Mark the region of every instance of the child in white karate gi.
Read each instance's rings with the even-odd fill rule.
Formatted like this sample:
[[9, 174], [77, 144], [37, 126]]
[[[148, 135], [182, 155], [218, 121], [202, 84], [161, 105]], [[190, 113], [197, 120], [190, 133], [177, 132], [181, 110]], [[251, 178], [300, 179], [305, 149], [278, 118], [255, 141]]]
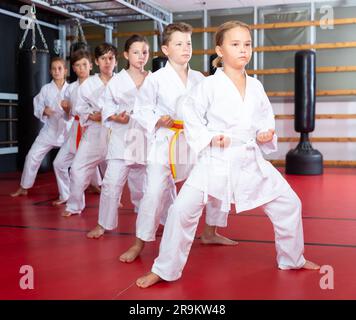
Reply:
[[95, 62], [99, 69], [100, 73], [90, 77], [78, 87], [78, 99], [76, 105], [76, 111], [79, 115], [81, 127], [85, 127], [85, 131], [78, 149], [70, 171], [70, 195], [67, 201], [65, 210], [62, 214], [65, 218], [75, 214], [80, 214], [85, 206], [85, 200], [84, 191], [88, 186], [97, 166], [104, 164], [107, 151], [108, 137], [109, 131], [101, 122], [101, 115], [103, 103], [108, 93], [107, 89], [107, 85], [113, 77], [113, 71], [117, 63], [116, 57], [117, 53], [116, 47], [110, 44], [104, 43], [95, 48]]
[[[107, 86], [108, 90], [108, 94], [105, 100], [102, 100], [103, 104], [102, 109], [102, 121], [110, 130], [110, 134], [107, 157], [106, 155], [107, 167], [102, 186], [99, 209], [99, 217], [97, 226], [87, 234], [88, 238], [98, 238], [104, 234], [105, 230], [111, 230], [116, 228], [118, 223], [118, 213], [119, 203], [125, 183], [129, 180], [129, 185], [131, 200], [137, 208], [143, 195], [146, 173], [146, 162], [147, 144], [143, 129], [131, 116], [135, 100], [141, 86], [149, 72], [143, 70], [149, 58], [149, 47], [147, 39], [138, 35], [133, 35], [125, 42], [124, 57], [128, 61], [128, 65], [126, 69], [122, 69], [120, 73], [116, 74]], [[131, 174], [131, 180], [128, 179]]]
[[[159, 222], [165, 220], [166, 212], [161, 208], [164, 191], [170, 188], [175, 194], [176, 189], [171, 171], [169, 157], [169, 143], [175, 133], [174, 128], [175, 120], [180, 120], [177, 111], [177, 104], [189, 90], [203, 80], [204, 76], [200, 72], [189, 69], [188, 64], [192, 54], [191, 36], [192, 30], [190, 25], [183, 23], [175, 23], [167, 26], [163, 32], [162, 51], [169, 58], [165, 66], [148, 77], [141, 88], [136, 100], [133, 117], [143, 126], [151, 140], [150, 150], [148, 155], [147, 176], [147, 184], [146, 191], [141, 201], [136, 224], [136, 236], [135, 243], [119, 259], [124, 262], [133, 262], [143, 249], [145, 242], [154, 241]], [[202, 237], [206, 243], [215, 243], [229, 245], [233, 245], [237, 243], [220, 235], [216, 231], [216, 226], [226, 226], [228, 213], [221, 214], [219, 206], [211, 204], [207, 211], [207, 224]]]
[[[74, 119], [70, 132], [67, 139], [60, 149], [53, 163], [54, 171], [56, 176], [59, 193], [59, 198], [52, 203], [56, 206], [63, 204], [68, 200], [70, 192], [70, 180], [69, 169], [71, 166], [80, 142], [83, 131], [79, 123], [79, 117], [76, 112], [75, 108], [78, 97], [78, 88], [90, 75], [92, 68], [91, 57], [89, 52], [84, 50], [76, 50], [71, 57], [71, 64], [75, 73], [77, 76], [77, 80], [68, 86], [61, 104], [63, 109], [68, 110], [68, 120]], [[101, 180], [99, 169], [97, 169], [92, 176], [91, 185], [94, 190], [100, 190]]]
[[218, 69], [215, 74], [205, 79], [191, 90], [182, 104], [183, 119], [185, 126], [185, 134], [189, 145], [199, 155], [199, 159], [170, 209], [161, 242], [159, 255], [155, 260], [150, 273], [138, 279], [136, 283], [139, 287], [146, 288], [161, 280], [172, 281], [179, 279], [188, 257], [200, 216], [208, 198], [221, 199], [223, 211], [230, 210], [230, 203], [235, 203], [237, 212], [252, 209], [261, 205], [274, 226], [278, 268], [283, 270], [303, 268], [317, 270], [319, 266], [303, 257], [304, 245], [300, 200], [284, 178], [262, 155], [261, 150], [267, 153], [275, 151], [277, 138], [274, 132], [274, 117], [271, 105], [261, 83], [246, 74], [245, 67], [251, 59], [252, 43], [250, 29], [246, 24], [236, 21], [231, 21], [219, 26], [216, 36], [217, 67], [223, 62], [223, 68]]
[[72, 124], [72, 120], [66, 120], [65, 111], [61, 106], [61, 102], [68, 85], [65, 80], [67, 71], [65, 62], [62, 58], [56, 57], [51, 60], [50, 70], [53, 80], [49, 83], [43, 86], [38, 94], [34, 98], [33, 102], [34, 106], [34, 115], [44, 124], [37, 137], [30, 149], [26, 157], [20, 184], [20, 188], [10, 196], [14, 197], [27, 195], [28, 191], [33, 185], [42, 161], [48, 152], [54, 148], [58, 148], [63, 144], [67, 137]]

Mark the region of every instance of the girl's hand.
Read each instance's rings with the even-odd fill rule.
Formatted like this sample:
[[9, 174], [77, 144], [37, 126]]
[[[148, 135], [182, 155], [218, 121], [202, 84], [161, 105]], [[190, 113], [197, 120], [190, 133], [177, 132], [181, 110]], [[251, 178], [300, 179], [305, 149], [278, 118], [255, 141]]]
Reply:
[[157, 129], [161, 127], [170, 128], [173, 126], [173, 119], [168, 115], [164, 115], [166, 116], [162, 116], [158, 121], [156, 125], [156, 127]]
[[61, 102], [61, 106], [64, 111], [68, 114], [70, 112], [71, 106], [69, 101], [67, 100], [62, 100]]
[[50, 117], [53, 115], [54, 115], [55, 111], [50, 108], [51, 107], [46, 106], [43, 112], [43, 115]]
[[101, 112], [94, 112], [94, 113], [89, 115], [89, 119], [96, 122], [101, 122], [102, 118], [101, 117]]
[[231, 143], [231, 139], [229, 137], [222, 135], [216, 135], [218, 136], [214, 136], [211, 141], [211, 145], [214, 147], [227, 148]]
[[128, 123], [130, 119], [130, 115], [125, 111], [121, 112], [120, 114], [113, 116], [113, 120], [116, 122], [124, 124], [127, 124]]
[[268, 131], [266, 132], [261, 132], [257, 135], [256, 139], [258, 143], [267, 143], [271, 141], [272, 141], [274, 133], [275, 132], [274, 129], [268, 129]]

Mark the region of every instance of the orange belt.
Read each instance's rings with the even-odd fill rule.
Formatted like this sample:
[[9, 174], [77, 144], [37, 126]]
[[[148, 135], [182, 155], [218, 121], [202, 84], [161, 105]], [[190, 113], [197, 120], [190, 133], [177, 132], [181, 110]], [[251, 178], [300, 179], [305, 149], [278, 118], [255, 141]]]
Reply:
[[74, 119], [79, 122], [78, 123], [78, 124], [76, 136], [76, 149], [78, 149], [81, 138], [82, 137], [83, 129], [80, 125], [79, 119], [80, 120], [79, 116], [76, 115]]
[[174, 134], [170, 140], [169, 145], [169, 163], [172, 175], [175, 180], [176, 176], [176, 172], [175, 155], [175, 148], [178, 137], [180, 133], [184, 130], [183, 121], [181, 120], [174, 120], [173, 122], [173, 126], [169, 129], [175, 132], [174, 133]]

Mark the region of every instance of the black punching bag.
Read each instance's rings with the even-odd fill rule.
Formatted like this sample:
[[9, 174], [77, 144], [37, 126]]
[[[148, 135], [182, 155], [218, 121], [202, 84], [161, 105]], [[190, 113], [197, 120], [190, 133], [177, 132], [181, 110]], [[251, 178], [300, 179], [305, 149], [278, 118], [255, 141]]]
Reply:
[[152, 59], [152, 72], [154, 72], [164, 67], [168, 59], [165, 57], [156, 57]]
[[212, 75], [215, 73], [216, 69], [212, 64], [215, 58], [219, 57], [218, 56], [217, 54], [214, 54], [210, 56], [209, 61], [209, 74]]
[[295, 130], [301, 133], [300, 141], [296, 148], [289, 151], [286, 156], [286, 174], [313, 175], [323, 174], [323, 158], [321, 153], [317, 150], [313, 149], [309, 139], [309, 133], [313, 131], [315, 127], [315, 111], [316, 89], [316, 55], [314, 51], [308, 50], [305, 50], [296, 52], [295, 59], [295, 118], [294, 122]]
[[[49, 65], [50, 67], [50, 56], [48, 50], [41, 50], [37, 49], [33, 50], [27, 49], [20, 49], [18, 57], [18, 68], [19, 72], [18, 77], [18, 151], [18, 158], [17, 165], [19, 170], [22, 170], [26, 156], [31, 146], [35, 140], [43, 124], [34, 115], [33, 98], [39, 93], [42, 86], [50, 82]], [[41, 165], [41, 171], [46, 171], [50, 169], [51, 165], [50, 153], [44, 159]]]

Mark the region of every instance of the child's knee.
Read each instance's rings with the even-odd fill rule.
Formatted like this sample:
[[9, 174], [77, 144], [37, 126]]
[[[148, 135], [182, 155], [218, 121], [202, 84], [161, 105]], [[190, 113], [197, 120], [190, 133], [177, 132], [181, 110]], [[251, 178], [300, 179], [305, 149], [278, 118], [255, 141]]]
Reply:
[[56, 158], [53, 162], [53, 166], [54, 170], [64, 169], [62, 168], [64, 168], [63, 163], [63, 161], [61, 161]]
[[291, 189], [288, 195], [288, 211], [291, 213], [300, 214], [302, 209], [302, 203], [300, 199], [296, 193]]

